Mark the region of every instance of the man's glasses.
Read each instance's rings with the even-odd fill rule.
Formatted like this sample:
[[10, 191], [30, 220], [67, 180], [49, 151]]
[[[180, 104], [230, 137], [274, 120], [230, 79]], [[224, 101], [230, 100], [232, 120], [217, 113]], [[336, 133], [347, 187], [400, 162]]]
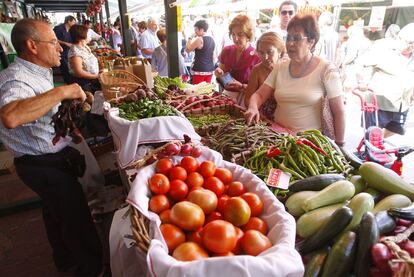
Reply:
[[294, 11], [292, 10], [287, 11], [289, 10], [284, 10], [279, 13], [284, 16], [288, 14], [291, 16], [294, 14]]
[[292, 36], [290, 36], [288, 35], [286, 39], [286, 43], [292, 42], [297, 43], [303, 40], [304, 39], [309, 38], [305, 36], [301, 36], [300, 34], [296, 34]]
[[60, 45], [58, 41], [56, 40], [47, 41], [43, 40], [34, 40], [35, 42], [39, 42], [48, 43], [54, 45], [56, 47], [58, 47]]

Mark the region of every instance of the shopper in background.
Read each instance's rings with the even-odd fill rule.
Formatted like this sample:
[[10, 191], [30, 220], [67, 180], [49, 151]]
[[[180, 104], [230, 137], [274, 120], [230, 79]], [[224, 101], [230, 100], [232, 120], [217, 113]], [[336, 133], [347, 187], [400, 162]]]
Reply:
[[254, 66], [260, 62], [260, 59], [251, 43], [254, 38], [254, 33], [255, 25], [247, 15], [238, 14], [231, 22], [229, 26], [229, 32], [235, 45], [226, 46], [222, 51], [219, 57], [219, 67], [215, 71], [215, 75], [219, 80], [224, 77], [225, 74], [228, 73], [227, 77], [234, 79], [227, 84], [224, 84], [224, 93], [235, 100], [240, 105], [244, 105], [244, 95], [251, 72]]
[[159, 41], [156, 35], [156, 32], [158, 28], [158, 25], [156, 20], [152, 18], [151, 17], [148, 21], [147, 30], [144, 31], [141, 36], [139, 45], [140, 43], [141, 50], [143, 57], [150, 61], [151, 62], [152, 55], [154, 51], [155, 48], [159, 46]]
[[93, 41], [98, 41], [104, 38], [102, 38], [102, 37], [93, 30], [93, 25], [91, 21], [89, 20], [85, 20], [84, 23], [84, 27], [85, 25], [88, 29], [87, 33], [87, 37], [88, 43], [92, 42]]
[[337, 65], [339, 65], [339, 53], [340, 41], [338, 32], [336, 32], [333, 25], [334, 21], [334, 15], [330, 12], [323, 12], [320, 16], [318, 21], [320, 29], [320, 38], [317, 45], [316, 44], [316, 49], [315, 54]]
[[88, 41], [87, 37], [88, 29], [85, 25], [73, 25], [69, 31], [73, 44], [70, 49], [68, 54], [69, 64], [69, 71], [72, 76], [73, 82], [78, 83], [84, 90], [93, 91], [93, 92], [99, 89], [99, 83], [98, 79], [99, 75], [99, 69], [98, 60], [87, 45]]
[[186, 52], [189, 53], [193, 51], [195, 52], [194, 62], [191, 69], [192, 79], [192, 84], [197, 84], [203, 82], [210, 83], [212, 78], [215, 67], [213, 59], [215, 44], [214, 39], [210, 36], [206, 35], [208, 28], [208, 23], [204, 20], [199, 20], [194, 24], [194, 28], [195, 34], [186, 44]]
[[319, 32], [315, 17], [308, 15], [302, 17], [297, 15], [290, 21], [287, 29], [288, 33], [286, 47], [290, 60], [282, 62], [275, 67], [261, 87], [251, 97], [245, 116], [248, 124], [256, 122], [260, 119], [259, 107], [268, 99], [275, 97], [277, 104], [274, 121], [280, 126], [294, 132], [310, 129], [322, 129], [322, 100], [325, 94], [328, 98], [334, 121], [335, 136], [336, 142], [340, 145], [344, 145], [345, 117], [341, 82], [339, 73], [335, 66], [314, 55], [315, 46], [319, 38]]
[[[251, 73], [246, 91], [245, 100], [245, 105], [249, 107], [249, 102], [251, 97], [254, 92], [258, 90], [260, 86], [264, 83], [267, 77], [271, 72], [278, 62], [281, 57], [286, 53], [285, 44], [281, 37], [274, 32], [266, 32], [258, 39], [257, 44], [256, 50], [261, 59], [261, 63], [257, 64], [253, 69]], [[276, 102], [274, 97], [269, 97], [266, 101], [260, 108], [260, 112], [266, 119], [273, 120], [276, 107]]]
[[72, 16], [65, 16], [64, 23], [58, 25], [53, 29], [60, 44], [63, 49], [63, 52], [61, 53], [60, 68], [61, 73], [66, 84], [70, 84], [71, 83], [71, 79], [68, 67], [68, 52], [70, 47], [72, 46], [71, 39], [69, 32], [69, 30], [75, 23], [76, 25], [76, 19]]
[[297, 4], [293, 1], [284, 1], [280, 4], [279, 9], [279, 15], [280, 19], [279, 26], [273, 30], [269, 30], [275, 32], [280, 35], [282, 39], [286, 42], [287, 32], [287, 27], [290, 21], [295, 15], [297, 11]]
[[[169, 77], [168, 70], [167, 47], [167, 37], [166, 30], [165, 28], [161, 28], [161, 29], [157, 31], [157, 36], [158, 38], [161, 43], [161, 45], [156, 48], [155, 49], [153, 53], [151, 63], [153, 70], [157, 71], [160, 77]], [[180, 76], [187, 75], [187, 72], [184, 63], [184, 58], [180, 55], [178, 55], [179, 67], [179, 72]]]
[[73, 84], [54, 88], [52, 71], [51, 67], [60, 66], [60, 56], [63, 50], [49, 24], [42, 21], [31, 19], [22, 19], [15, 24], [11, 33], [11, 39], [18, 56], [14, 62], [6, 69], [0, 72], [0, 131], [1, 139], [6, 148], [13, 154], [16, 171], [20, 179], [42, 198], [43, 218], [48, 239], [53, 251], [53, 259], [59, 272], [70, 272], [79, 276], [96, 276], [102, 271], [102, 252], [101, 243], [94, 225], [84, 193], [77, 177], [82, 176], [82, 157], [77, 150], [69, 146], [70, 139], [61, 139], [55, 144], [51, 144], [56, 132], [51, 124], [52, 116], [57, 112], [60, 101], [74, 99], [86, 100], [86, 95], [78, 84]]
[[121, 25], [120, 20], [118, 17], [114, 23], [112, 30], [111, 29], [112, 33], [113, 49], [117, 51], [121, 51], [121, 47], [123, 42], [120, 30]]

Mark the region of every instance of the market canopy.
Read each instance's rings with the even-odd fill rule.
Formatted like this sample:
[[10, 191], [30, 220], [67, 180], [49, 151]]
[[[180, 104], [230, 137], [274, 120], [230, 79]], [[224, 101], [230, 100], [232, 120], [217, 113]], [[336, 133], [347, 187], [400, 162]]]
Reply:
[[36, 8], [40, 8], [44, 11], [49, 12], [85, 12], [86, 9], [88, 5], [89, 0], [54, 0], [25, 0], [25, 4], [27, 4], [35, 7]]

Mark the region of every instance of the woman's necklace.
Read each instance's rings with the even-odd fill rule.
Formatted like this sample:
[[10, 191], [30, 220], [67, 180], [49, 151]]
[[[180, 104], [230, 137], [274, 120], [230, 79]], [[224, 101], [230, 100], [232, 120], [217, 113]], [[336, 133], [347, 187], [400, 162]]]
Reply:
[[313, 59], [313, 54], [312, 52], [311, 57], [305, 65], [301, 70], [299, 74], [300, 75], [295, 76], [292, 74], [291, 67], [291, 61], [289, 64], [289, 72], [291, 77], [294, 78], [299, 78], [303, 77], [304, 74], [308, 68], [311, 63]]

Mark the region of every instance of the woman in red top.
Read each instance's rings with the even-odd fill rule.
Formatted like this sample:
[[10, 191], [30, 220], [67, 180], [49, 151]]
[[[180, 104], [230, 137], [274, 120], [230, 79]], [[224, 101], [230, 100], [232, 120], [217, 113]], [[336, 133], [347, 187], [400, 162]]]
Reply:
[[231, 22], [229, 26], [229, 32], [235, 45], [226, 46], [222, 51], [219, 57], [220, 66], [215, 70], [215, 74], [218, 79], [228, 72], [234, 80], [224, 86], [225, 90], [224, 93], [237, 101], [238, 105], [244, 105], [244, 92], [246, 88], [250, 74], [254, 66], [260, 62], [260, 58], [256, 53], [254, 47], [250, 44], [254, 37], [255, 26], [252, 21], [248, 16], [240, 14], [235, 17]]

